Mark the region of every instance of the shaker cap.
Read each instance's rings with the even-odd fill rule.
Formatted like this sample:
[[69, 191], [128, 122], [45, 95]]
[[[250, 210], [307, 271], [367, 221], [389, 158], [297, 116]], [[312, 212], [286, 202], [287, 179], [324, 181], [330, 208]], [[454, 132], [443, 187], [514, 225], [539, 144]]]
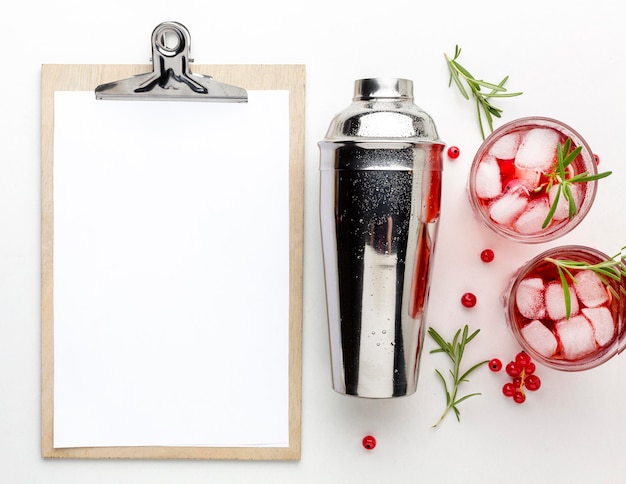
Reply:
[[357, 101], [388, 98], [386, 99], [396, 99], [413, 100], [413, 82], [407, 79], [391, 78], [369, 78], [367, 79], [355, 80], [353, 101]]
[[334, 117], [322, 143], [371, 142], [398, 142], [443, 144], [439, 138], [435, 125], [431, 117], [413, 102], [413, 81], [405, 78], [368, 78], [356, 80], [354, 84], [354, 95], [352, 104]]

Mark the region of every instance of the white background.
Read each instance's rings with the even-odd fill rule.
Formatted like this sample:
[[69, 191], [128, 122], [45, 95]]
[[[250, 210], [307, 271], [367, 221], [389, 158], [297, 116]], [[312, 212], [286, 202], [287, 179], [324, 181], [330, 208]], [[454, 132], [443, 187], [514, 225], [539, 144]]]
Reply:
[[[503, 121], [534, 114], [559, 118], [580, 131], [601, 159], [601, 170], [614, 170], [614, 175], [602, 181], [594, 209], [574, 232], [549, 246], [572, 242], [592, 246], [611, 254], [626, 243], [623, 147], [626, 61], [625, 14], [614, 0], [493, 3], [458, 1], [400, 1], [230, 2], [112, 1], [96, 4], [77, 1], [13, 3], [10, 15], [4, 14], [0, 121], [0, 479], [10, 483], [238, 483], [523, 482], [615, 483], [624, 482], [626, 435], [624, 411], [626, 358], [616, 358], [602, 368], [574, 375], [539, 368], [544, 386], [521, 407], [499, 395], [505, 376], [484, 369], [474, 375], [466, 389], [483, 393], [461, 404], [461, 423], [449, 418], [438, 429], [430, 429], [443, 407], [444, 397], [433, 370], [447, 367], [443, 356], [424, 353], [417, 394], [392, 401], [370, 401], [340, 396], [331, 390], [318, 214], [318, 142], [324, 135], [331, 118], [350, 103], [355, 78], [389, 76], [414, 79], [416, 103], [432, 115], [444, 141], [461, 149], [461, 158], [445, 163], [443, 204], [429, 322], [447, 337], [464, 324], [483, 330], [465, 355], [468, 363], [497, 355], [506, 362], [518, 350], [503, 323], [498, 297], [506, 279], [517, 265], [546, 247], [514, 245], [477, 226], [466, 200], [465, 183], [471, 159], [480, 142], [473, 106], [448, 87], [443, 52], [452, 53], [457, 42], [463, 49], [461, 60], [475, 75], [496, 82], [509, 73], [509, 90], [524, 90], [523, 96], [498, 103], [504, 110]], [[302, 460], [298, 462], [76, 461], [42, 460], [40, 449], [40, 65], [47, 63], [148, 63], [152, 28], [165, 20], [179, 20], [190, 30], [196, 63], [299, 63], [307, 66], [305, 173], [305, 221]], [[466, 311], [457, 303], [462, 292], [475, 291], [479, 305]], [[488, 246], [496, 251], [496, 261], [486, 266], [478, 260], [478, 252]], [[359, 442], [368, 432], [376, 436], [379, 445], [368, 453]]]

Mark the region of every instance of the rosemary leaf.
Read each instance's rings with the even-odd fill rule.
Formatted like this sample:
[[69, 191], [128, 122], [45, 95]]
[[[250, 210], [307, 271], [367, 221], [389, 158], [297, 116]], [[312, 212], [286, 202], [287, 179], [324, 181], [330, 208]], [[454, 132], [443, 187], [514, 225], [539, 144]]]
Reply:
[[549, 226], [558, 207], [559, 200], [562, 195], [568, 203], [568, 219], [572, 219], [578, 212], [575, 198], [572, 191], [572, 184], [577, 183], [586, 183], [604, 178], [612, 174], [611, 171], [599, 173], [591, 175], [586, 171], [568, 177], [568, 172], [567, 167], [572, 164], [582, 151], [582, 146], [578, 146], [571, 151], [572, 140], [568, 137], [563, 144], [558, 143], [556, 150], [556, 163], [551, 172], [545, 174], [548, 181], [536, 190], [544, 190], [547, 194], [555, 184], [558, 187], [551, 205], [542, 225], [542, 229]]
[[619, 293], [611, 286], [611, 281], [621, 282], [622, 278], [626, 278], [626, 245], [616, 254], [607, 260], [593, 264], [582, 261], [558, 259], [547, 257], [545, 260], [555, 265], [563, 289], [566, 312], [566, 319], [569, 319], [571, 312], [571, 297], [568, 279], [574, 284], [576, 284], [576, 280], [572, 271], [585, 270], [589, 270], [595, 273], [615, 298], [620, 299], [622, 295], [626, 296], [626, 288], [621, 283]]
[[562, 286], [566, 311], [566, 319], [569, 319], [571, 311], [571, 296], [568, 283], [565, 276], [563, 268], [557, 265], [558, 273]]
[[[490, 131], [493, 131], [493, 117], [501, 118], [502, 109], [493, 106], [490, 102], [490, 98], [501, 98], [518, 96], [522, 94], [521, 92], [509, 93], [504, 86], [508, 80], [508, 75], [504, 77], [500, 83], [496, 84], [475, 78], [467, 69], [458, 62], [461, 51], [460, 47], [456, 44], [453, 58], [444, 53], [450, 74], [449, 82], [448, 86], [450, 87], [453, 81], [464, 98], [469, 100], [470, 98], [468, 91], [463, 84], [464, 80], [475, 101], [478, 122], [483, 140], [485, 139], [485, 131], [483, 117], [486, 121]], [[482, 91], [481, 88], [490, 90], [490, 92]]]
[[458, 406], [460, 403], [473, 396], [480, 395], [480, 393], [474, 393], [468, 394], [462, 397], [457, 397], [459, 386], [463, 383], [468, 382], [468, 376], [481, 366], [487, 364], [486, 360], [475, 364], [463, 372], [461, 370], [461, 364], [465, 349], [467, 344], [473, 340], [478, 334], [480, 330], [477, 330], [470, 334], [468, 324], [456, 332], [451, 342], [446, 342], [444, 338], [433, 328], [429, 326], [428, 333], [439, 347], [430, 351], [430, 353], [446, 353], [452, 364], [452, 369], [449, 370], [451, 381], [449, 386], [441, 371], [435, 369], [436, 373], [443, 384], [446, 397], [446, 406], [440, 418], [432, 427], [436, 427], [445, 417], [450, 410], [454, 413], [458, 421], [460, 421], [460, 413]]

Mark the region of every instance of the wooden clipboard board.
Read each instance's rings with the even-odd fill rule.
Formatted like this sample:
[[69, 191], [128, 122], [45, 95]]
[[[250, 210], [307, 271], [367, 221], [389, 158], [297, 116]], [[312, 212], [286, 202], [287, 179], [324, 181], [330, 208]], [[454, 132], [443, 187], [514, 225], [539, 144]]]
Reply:
[[301, 376], [303, 220], [304, 99], [305, 69], [303, 65], [194, 65], [194, 73], [210, 75], [221, 81], [252, 90], [289, 90], [289, 349], [289, 396], [288, 411], [289, 445], [285, 447], [210, 447], [156, 446], [54, 448], [54, 280], [53, 276], [54, 212], [53, 176], [54, 170], [54, 91], [89, 91], [101, 84], [144, 73], [151, 68], [146, 65], [42, 65], [42, 72], [42, 308], [42, 373], [41, 392], [42, 431], [41, 451], [44, 458], [67, 458], [174, 459], [236, 459], [259, 460], [299, 460], [301, 451]]

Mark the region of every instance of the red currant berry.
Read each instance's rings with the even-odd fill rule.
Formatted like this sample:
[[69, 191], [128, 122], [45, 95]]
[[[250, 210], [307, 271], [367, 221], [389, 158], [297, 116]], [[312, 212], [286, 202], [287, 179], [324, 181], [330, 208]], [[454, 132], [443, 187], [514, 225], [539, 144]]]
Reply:
[[363, 447], [368, 450], [373, 450], [376, 446], [376, 440], [373, 436], [369, 435], [368, 435], [363, 438], [362, 443]]
[[536, 371], [536, 367], [535, 363], [531, 362], [529, 362], [524, 368], [525, 374], [528, 375], [532, 375]]
[[505, 369], [507, 374], [512, 377], [518, 377], [521, 375], [522, 369], [516, 362], [512, 361], [507, 364], [507, 365]]
[[525, 380], [525, 385], [527, 389], [531, 391], [535, 391], [539, 389], [541, 385], [541, 381], [539, 377], [535, 375], [529, 375]]
[[596, 154], [593, 154], [593, 155], [596, 165], [599, 165], [600, 161], [600, 157]]
[[521, 389], [523, 382], [521, 377], [514, 377], [512, 381], [515, 388], [517, 389]]
[[485, 249], [481, 252], [480, 256], [481, 260], [486, 263], [492, 262], [494, 260], [495, 254], [494, 256], [494, 251], [491, 249]]
[[524, 367], [529, 364], [531, 360], [530, 356], [526, 353], [522, 351], [522, 352], [518, 353], [515, 358], [515, 362], [522, 367]]
[[520, 391], [516, 391], [513, 396], [513, 398], [516, 403], [520, 404], [524, 403], [524, 402], [526, 398], [524, 393]]
[[516, 179], [509, 181], [504, 187], [503, 192], [515, 192], [519, 190], [521, 185], [520, 181]]
[[499, 372], [502, 368], [502, 363], [498, 358], [494, 358], [489, 361], [489, 368], [494, 372]]
[[471, 308], [475, 306], [477, 301], [476, 297], [473, 293], [467, 292], [467, 293], [463, 294], [461, 298], [461, 302], [463, 306], [467, 308]]
[[458, 147], [454, 146], [452, 146], [447, 150], [447, 154], [449, 158], [454, 159], [458, 158], [459, 154], [460, 156], [460, 151]]
[[503, 394], [508, 397], [512, 397], [515, 394], [516, 390], [513, 384], [511, 383], [505, 383], [502, 389]]

